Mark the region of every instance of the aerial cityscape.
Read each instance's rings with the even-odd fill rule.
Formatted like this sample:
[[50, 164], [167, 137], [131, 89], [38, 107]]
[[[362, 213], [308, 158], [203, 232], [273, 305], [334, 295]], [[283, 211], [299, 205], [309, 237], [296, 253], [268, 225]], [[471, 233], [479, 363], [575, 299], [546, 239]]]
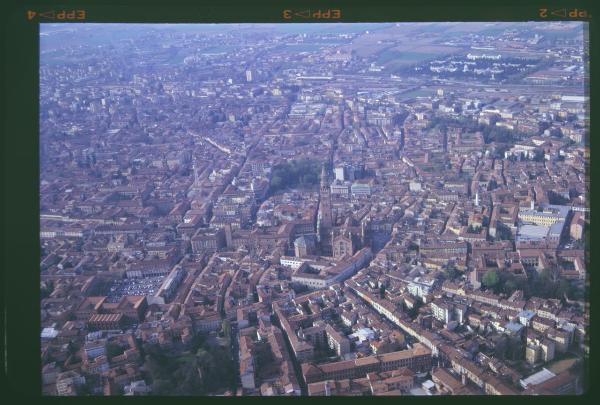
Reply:
[[586, 22], [446, 23], [236, 24], [40, 24], [40, 306], [41, 372], [43, 395], [394, 396], [482, 395], [560, 395], [585, 393], [589, 351], [588, 244], [589, 145], [588, 49]]

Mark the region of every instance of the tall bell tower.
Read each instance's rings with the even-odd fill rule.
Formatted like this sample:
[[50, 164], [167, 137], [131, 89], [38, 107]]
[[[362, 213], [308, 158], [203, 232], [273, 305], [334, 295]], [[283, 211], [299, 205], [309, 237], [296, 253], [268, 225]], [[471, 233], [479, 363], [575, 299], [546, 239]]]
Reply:
[[323, 164], [322, 168], [320, 182], [320, 196], [317, 226], [317, 232], [321, 246], [321, 250], [324, 255], [332, 255], [331, 234], [333, 226], [331, 206], [331, 198], [330, 189], [326, 167]]

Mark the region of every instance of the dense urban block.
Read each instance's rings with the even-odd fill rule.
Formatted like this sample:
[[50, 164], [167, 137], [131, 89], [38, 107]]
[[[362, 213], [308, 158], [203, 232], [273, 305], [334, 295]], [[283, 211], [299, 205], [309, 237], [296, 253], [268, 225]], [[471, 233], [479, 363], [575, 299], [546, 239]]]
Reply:
[[257, 24], [171, 25], [149, 24], [42, 24], [40, 31], [40, 286], [42, 382], [44, 395], [224, 395], [228, 396], [429, 395], [551, 395], [584, 393], [589, 349], [588, 249], [589, 229], [589, 122], [587, 29], [580, 22], [526, 22], [516, 23]]

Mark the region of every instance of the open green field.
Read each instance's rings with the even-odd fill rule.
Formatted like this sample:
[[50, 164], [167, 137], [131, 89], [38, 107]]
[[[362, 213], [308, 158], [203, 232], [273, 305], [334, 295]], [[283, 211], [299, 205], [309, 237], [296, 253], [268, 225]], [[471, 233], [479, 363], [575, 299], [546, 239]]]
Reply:
[[92, 62], [98, 59], [98, 58], [94, 56], [90, 56], [86, 58], [80, 58], [70, 57], [65, 55], [61, 52], [53, 52], [40, 55], [40, 65], [45, 66], [52, 66], [73, 63], [79, 63], [88, 61]]
[[386, 65], [391, 64], [395, 65], [398, 64], [410, 64], [423, 61], [434, 58], [440, 54], [435, 53], [408, 51], [404, 52], [391, 50], [385, 50], [378, 55], [377, 63]]
[[233, 52], [237, 51], [240, 48], [236, 46], [224, 45], [215, 45], [217, 46], [212, 46], [202, 49], [201, 53], [226, 53]]
[[298, 44], [287, 44], [277, 48], [278, 51], [293, 52], [318, 52], [325, 46], [323, 45], [307, 43], [300, 43]]
[[435, 93], [434, 90], [426, 89], [418, 89], [409, 92], [403, 93], [398, 96], [402, 99], [405, 100], [418, 97], [424, 97], [431, 96]]

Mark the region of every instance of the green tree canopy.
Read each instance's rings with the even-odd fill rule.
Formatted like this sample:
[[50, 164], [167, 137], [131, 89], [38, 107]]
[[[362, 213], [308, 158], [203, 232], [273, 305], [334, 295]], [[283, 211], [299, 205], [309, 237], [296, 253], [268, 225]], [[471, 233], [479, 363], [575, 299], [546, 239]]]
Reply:
[[316, 160], [310, 159], [301, 159], [297, 160], [293, 160], [276, 165], [273, 169], [270, 186], [271, 193], [290, 187], [310, 187], [319, 183], [320, 181], [320, 172], [322, 163]]
[[487, 272], [486, 272], [482, 280], [482, 284], [487, 288], [492, 288], [497, 284], [499, 280], [498, 274], [495, 270], [491, 270]]
[[190, 352], [172, 353], [167, 352], [159, 346], [154, 344], [144, 346], [145, 358], [145, 368], [152, 379], [153, 393], [157, 395], [204, 395], [226, 389], [233, 389], [237, 383], [237, 369], [230, 352], [229, 348], [211, 346], [205, 339], [196, 339], [197, 349]]

